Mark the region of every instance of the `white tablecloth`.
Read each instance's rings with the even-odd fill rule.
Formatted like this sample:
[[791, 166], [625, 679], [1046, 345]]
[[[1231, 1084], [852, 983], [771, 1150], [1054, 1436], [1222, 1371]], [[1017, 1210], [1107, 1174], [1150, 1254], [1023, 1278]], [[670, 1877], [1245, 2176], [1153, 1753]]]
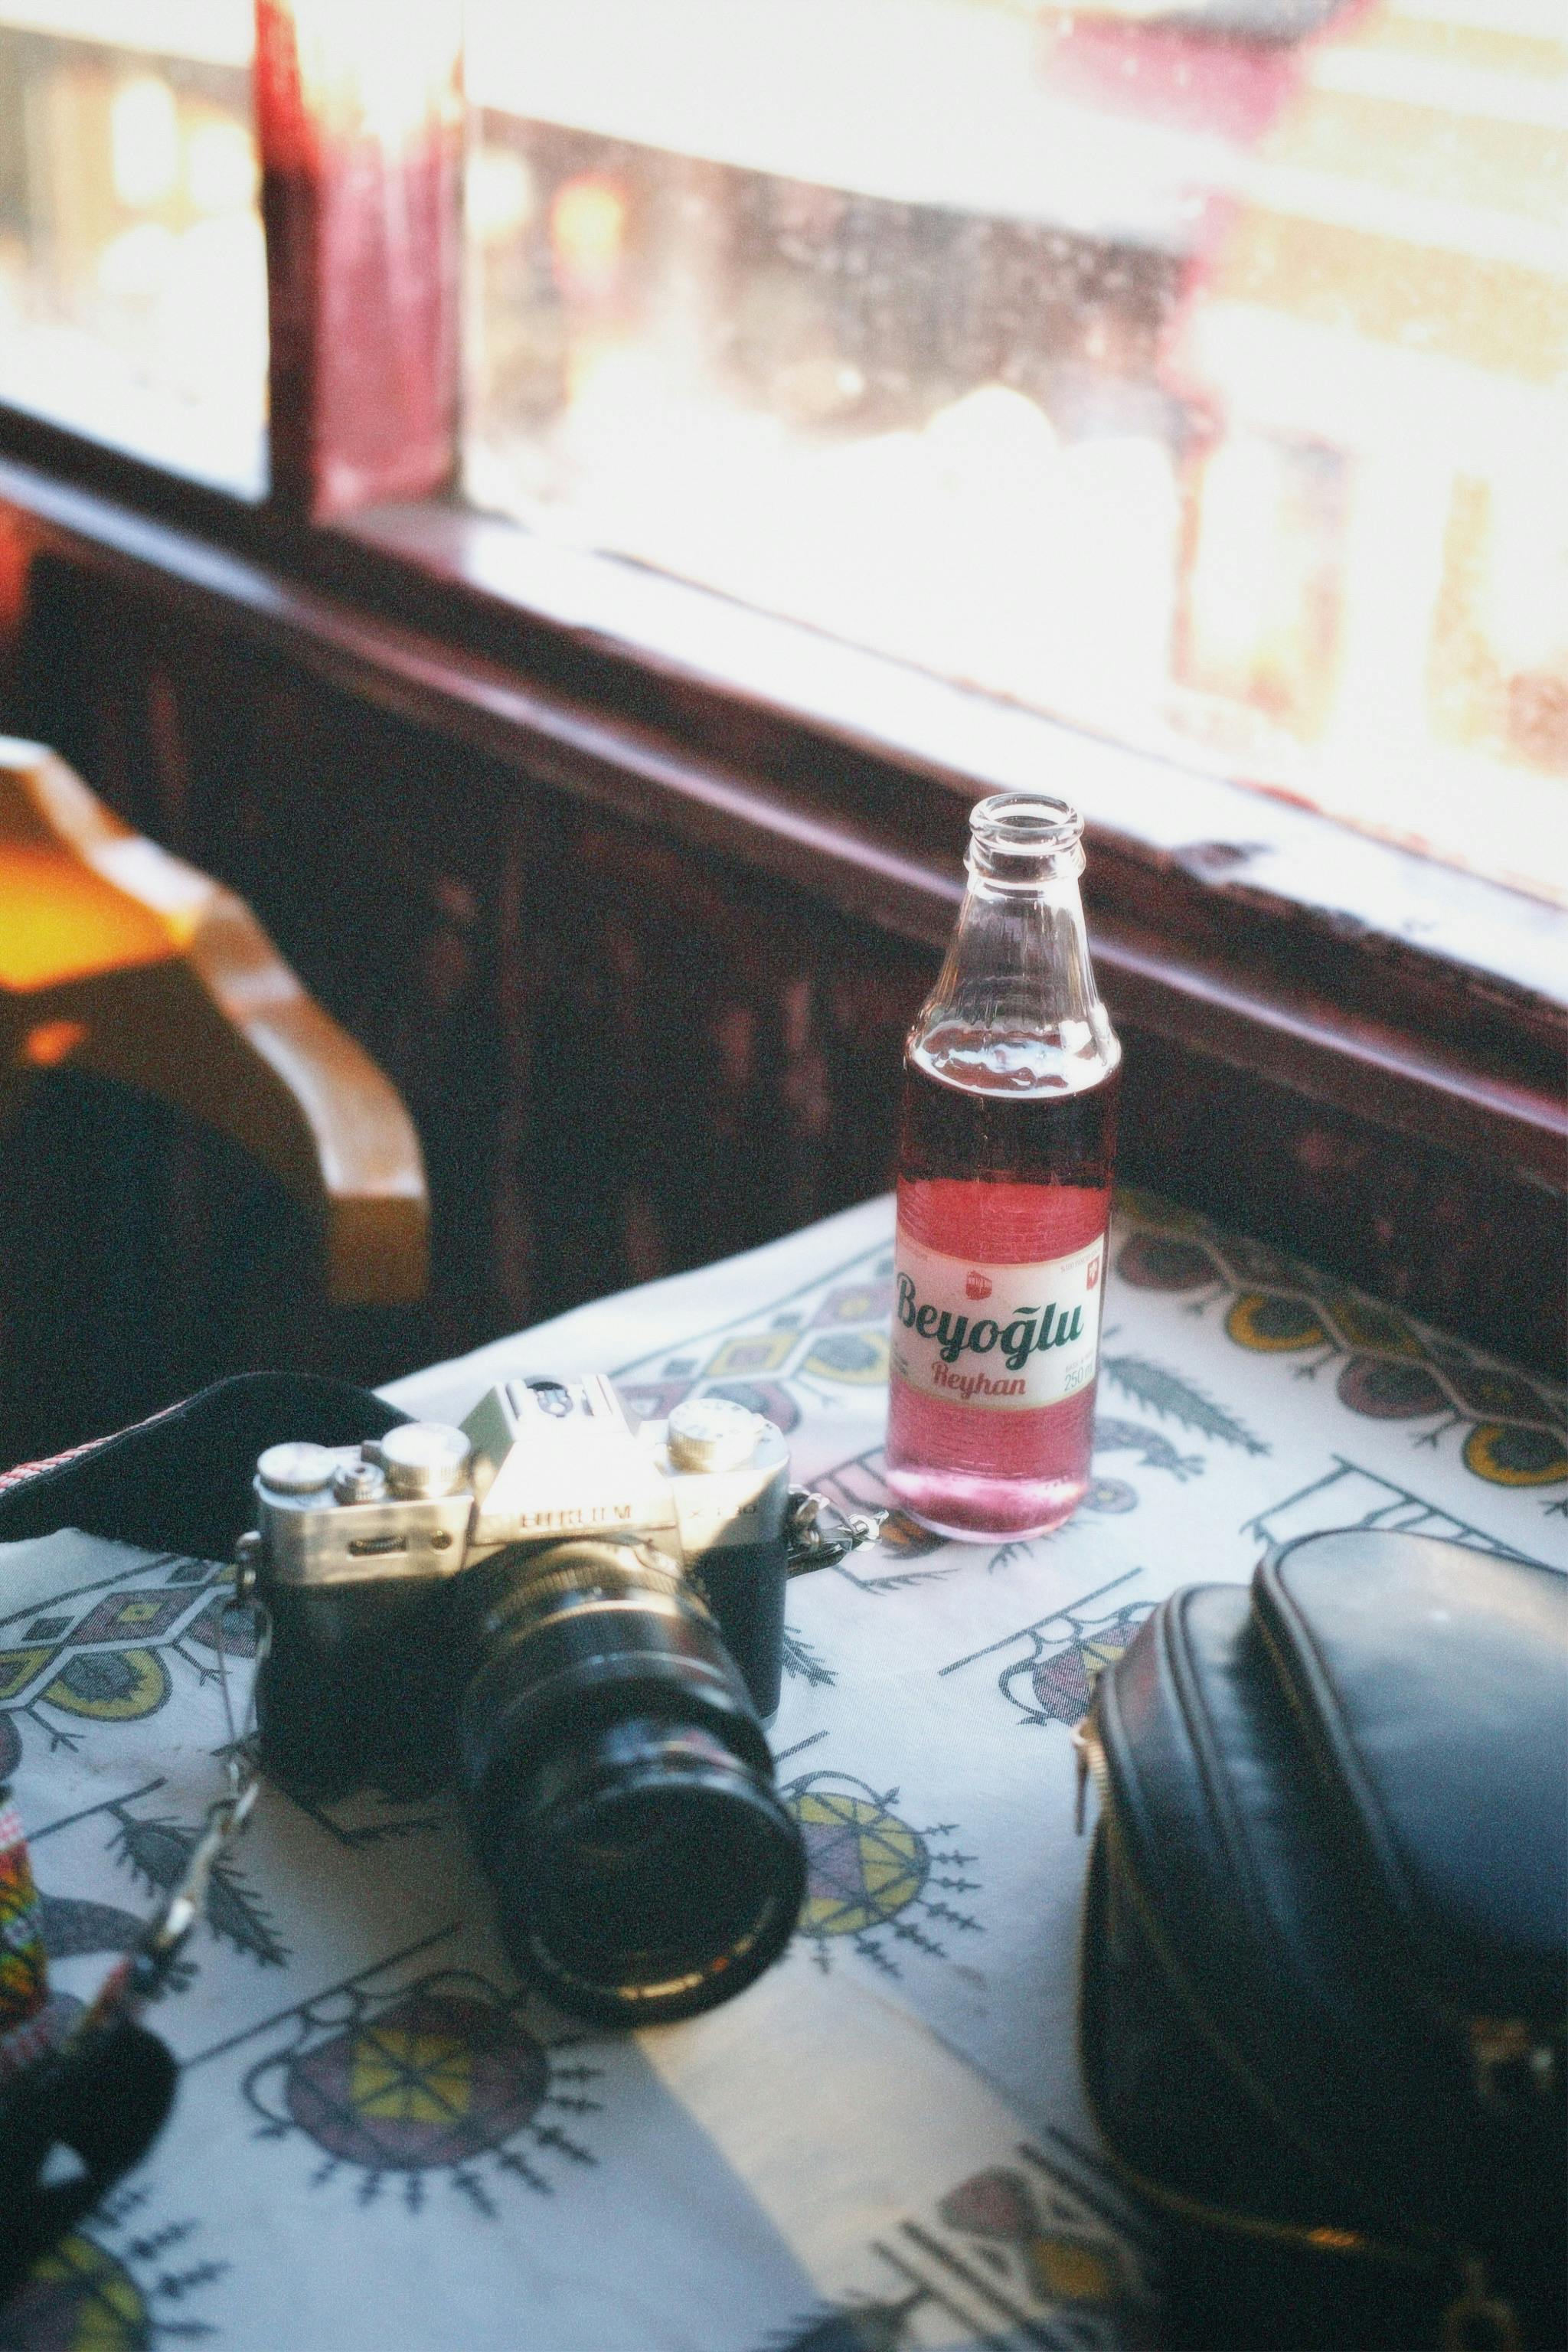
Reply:
[[[1075, 2078], [1072, 2019], [1076, 1922], [1085, 1850], [1073, 1835], [1069, 1733], [1098, 1672], [1163, 1592], [1192, 1579], [1244, 1579], [1266, 1539], [1353, 1522], [1415, 1527], [1568, 1567], [1564, 1399], [1305, 1270], [1156, 1203], [1124, 1202], [1108, 1297], [1094, 1490], [1073, 1523], [1040, 1542], [960, 1548], [893, 1522], [879, 1549], [791, 1585], [788, 1670], [773, 1746], [812, 1854], [810, 1901], [790, 1955], [762, 1984], [711, 2017], [623, 2039], [574, 2027], [516, 1989], [488, 1927], [485, 1897], [448, 1806], [360, 1800], [313, 1813], [269, 1791], [237, 1861], [221, 1873], [184, 1981], [153, 2016], [184, 2068], [175, 2117], [147, 2163], [0, 2317], [0, 2352], [116, 2352], [202, 2336], [234, 2352], [398, 2352], [425, 2346], [570, 2352], [886, 2352], [980, 2342], [1104, 2352], [1149, 2341], [1157, 2237], [1098, 2158]], [[58, 1990], [82, 1998], [179, 1866], [218, 1776], [213, 1569], [64, 1536], [0, 1549], [0, 1751], [33, 1843]], [[882, 1201], [725, 1265], [609, 1299], [388, 1390], [409, 1411], [457, 1420], [489, 1381], [522, 1370], [607, 1369], [645, 1416], [703, 1388], [740, 1396], [786, 1427], [798, 1475], [850, 1500], [879, 1500], [892, 1215]]]

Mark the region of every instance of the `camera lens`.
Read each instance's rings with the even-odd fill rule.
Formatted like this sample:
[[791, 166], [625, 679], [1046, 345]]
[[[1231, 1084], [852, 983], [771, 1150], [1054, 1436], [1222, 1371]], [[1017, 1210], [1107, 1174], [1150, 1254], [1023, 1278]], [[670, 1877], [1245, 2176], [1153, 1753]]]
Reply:
[[764, 1733], [711, 1617], [684, 1580], [613, 1542], [569, 1541], [539, 1553], [505, 1552], [476, 1572], [479, 1599], [471, 1654], [476, 1664], [461, 1706], [460, 1773], [477, 1850], [496, 1888], [500, 1931], [516, 1962], [577, 2013], [623, 2025], [678, 2018], [714, 2005], [752, 1981], [783, 1948], [797, 1917], [805, 1875], [798, 1831], [776, 1795]]

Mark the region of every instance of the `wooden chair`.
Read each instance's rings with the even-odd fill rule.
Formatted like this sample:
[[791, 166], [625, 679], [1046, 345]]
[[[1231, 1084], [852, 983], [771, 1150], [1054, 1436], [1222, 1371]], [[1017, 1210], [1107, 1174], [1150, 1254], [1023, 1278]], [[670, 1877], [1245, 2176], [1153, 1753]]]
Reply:
[[429, 1205], [419, 1141], [401, 1097], [367, 1055], [309, 995], [241, 898], [132, 831], [100, 803], [69, 767], [42, 745], [0, 737], [0, 1133], [36, 1074], [68, 1066], [133, 1087], [226, 1133], [270, 1171], [321, 1224], [328, 1298], [335, 1306], [396, 1306], [419, 1300], [426, 1283]]

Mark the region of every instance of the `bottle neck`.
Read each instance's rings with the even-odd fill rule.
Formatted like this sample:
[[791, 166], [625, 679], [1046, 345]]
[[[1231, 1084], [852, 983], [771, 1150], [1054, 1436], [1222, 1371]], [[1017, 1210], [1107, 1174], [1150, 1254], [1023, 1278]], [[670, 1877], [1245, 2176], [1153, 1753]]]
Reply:
[[1084, 861], [1076, 839], [1027, 851], [996, 846], [977, 833], [970, 850], [968, 887], [941, 974], [910, 1034], [909, 1054], [933, 1075], [964, 1089], [1022, 1097], [1081, 1092], [1100, 1083], [1120, 1063], [1121, 1049], [1100, 999], [1091, 965], [1078, 878]]

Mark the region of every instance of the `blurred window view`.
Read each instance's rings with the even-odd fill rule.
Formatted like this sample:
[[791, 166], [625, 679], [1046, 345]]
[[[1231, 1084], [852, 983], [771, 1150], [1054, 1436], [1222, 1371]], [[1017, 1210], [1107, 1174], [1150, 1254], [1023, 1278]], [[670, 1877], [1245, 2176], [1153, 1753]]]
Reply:
[[1568, 894], [1562, 848], [1568, 753], [1568, 13], [1558, 0], [1103, 0], [1068, 11], [995, 0], [468, 0], [470, 304], [466, 487], [473, 501], [577, 542], [621, 553], [979, 688], [1281, 792], [1531, 889]]
[[0, 399], [173, 469], [256, 496], [266, 483], [267, 303], [251, 94], [253, 11], [250, 0], [0, 0]]

